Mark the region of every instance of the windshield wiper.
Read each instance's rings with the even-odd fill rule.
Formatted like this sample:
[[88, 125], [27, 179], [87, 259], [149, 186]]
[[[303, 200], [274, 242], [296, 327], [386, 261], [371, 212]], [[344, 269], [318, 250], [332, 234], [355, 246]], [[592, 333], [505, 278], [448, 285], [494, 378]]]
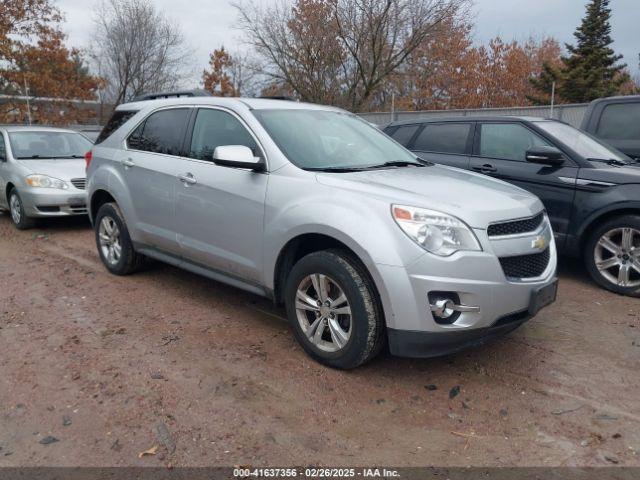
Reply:
[[367, 168], [374, 168], [399, 167], [412, 166], [419, 167], [423, 167], [427, 165], [423, 162], [413, 161], [408, 161], [396, 160], [394, 161], [389, 161], [382, 163], [384, 164], [373, 165]]
[[589, 161], [596, 162], [605, 163], [612, 166], [624, 166], [629, 165], [629, 163], [625, 161], [617, 159], [609, 159], [591, 158], [586, 159]]
[[330, 172], [339, 173], [350, 172], [363, 171], [367, 170], [371, 168], [370, 166], [360, 167], [347, 167], [330, 166], [326, 167], [309, 167], [304, 169], [310, 171]]

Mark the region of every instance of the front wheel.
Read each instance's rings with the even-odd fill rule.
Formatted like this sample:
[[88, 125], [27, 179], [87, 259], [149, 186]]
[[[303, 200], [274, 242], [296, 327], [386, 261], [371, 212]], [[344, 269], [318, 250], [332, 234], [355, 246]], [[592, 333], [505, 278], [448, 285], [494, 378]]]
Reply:
[[597, 283], [605, 288], [617, 293], [636, 297], [640, 297], [640, 216], [628, 215], [615, 218], [598, 227], [591, 235], [587, 242], [584, 255], [585, 263], [592, 277]]
[[375, 289], [365, 269], [347, 253], [340, 250], [327, 250], [309, 254], [296, 263], [288, 276], [285, 288], [285, 301], [288, 317], [297, 339], [306, 352], [314, 359], [333, 368], [352, 369], [367, 362], [378, 354], [384, 343], [384, 320]]
[[18, 230], [25, 230], [31, 228], [35, 225], [35, 221], [33, 218], [27, 217], [22, 200], [17, 190], [14, 187], [9, 194], [9, 209], [12, 221]]

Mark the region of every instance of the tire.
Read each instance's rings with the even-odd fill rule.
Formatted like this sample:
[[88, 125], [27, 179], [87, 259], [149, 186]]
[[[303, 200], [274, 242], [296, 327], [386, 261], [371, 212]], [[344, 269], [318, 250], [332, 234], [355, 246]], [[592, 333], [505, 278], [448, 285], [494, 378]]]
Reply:
[[624, 215], [612, 219], [599, 226], [592, 232], [587, 241], [584, 253], [584, 262], [591, 276], [595, 282], [604, 288], [619, 294], [636, 297], [640, 297], [640, 216], [634, 215]]
[[8, 195], [9, 212], [12, 220], [17, 229], [22, 230], [26, 230], [35, 227], [35, 219], [28, 217], [27, 216], [24, 209], [24, 205], [20, 196], [16, 188], [12, 188]]
[[[105, 203], [99, 209], [96, 215], [94, 226], [96, 245], [101, 259], [105, 267], [112, 273], [116, 275], [128, 275], [133, 273], [140, 269], [144, 261], [144, 257], [135, 251], [127, 228], [122, 214], [116, 203]], [[108, 226], [112, 228], [110, 233]]]
[[[315, 360], [330, 367], [340, 369], [353, 369], [369, 361], [377, 355], [384, 346], [385, 335], [384, 318], [376, 290], [365, 268], [354, 258], [342, 250], [327, 250], [312, 253], [302, 258], [294, 265], [287, 278], [285, 288], [285, 302], [287, 315], [298, 341], [306, 352]], [[319, 297], [333, 303], [332, 308], [325, 304], [319, 308], [316, 301]], [[323, 284], [327, 295], [318, 294], [315, 286]], [[305, 293], [307, 301], [297, 300], [299, 288]], [[313, 329], [314, 324], [320, 328]], [[302, 304], [305, 308], [297, 308]]]

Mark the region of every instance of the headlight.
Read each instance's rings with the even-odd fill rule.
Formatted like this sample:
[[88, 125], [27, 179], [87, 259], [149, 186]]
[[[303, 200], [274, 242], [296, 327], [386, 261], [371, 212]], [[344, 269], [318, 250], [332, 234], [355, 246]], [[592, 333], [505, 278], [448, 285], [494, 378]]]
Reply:
[[26, 182], [29, 186], [34, 187], [46, 188], [65, 189], [69, 188], [67, 184], [63, 181], [59, 179], [43, 175], [35, 174], [37, 175], [30, 175], [26, 177]]
[[441, 212], [421, 208], [398, 205], [392, 205], [392, 214], [396, 222], [408, 236], [427, 251], [440, 256], [449, 256], [460, 250], [471, 251], [481, 251], [482, 249], [475, 235], [467, 225], [457, 218]]

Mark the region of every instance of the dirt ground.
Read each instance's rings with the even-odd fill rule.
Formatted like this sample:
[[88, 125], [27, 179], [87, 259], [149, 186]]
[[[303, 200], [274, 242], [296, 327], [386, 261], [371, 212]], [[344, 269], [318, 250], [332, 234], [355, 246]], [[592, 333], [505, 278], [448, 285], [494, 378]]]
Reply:
[[[488, 345], [441, 359], [409, 360], [385, 355], [357, 371], [343, 372], [327, 369], [311, 361], [296, 344], [281, 312], [268, 301], [166, 265], [156, 264], [144, 272], [127, 278], [110, 276], [100, 264], [87, 220], [46, 222], [33, 231], [17, 232], [5, 214], [0, 214], [0, 466], [111, 466], [312, 465], [477, 466], [640, 465], [640, 300], [613, 295], [594, 286], [577, 263], [562, 263], [559, 301], [515, 332]], [[138, 455], [156, 446], [155, 454]]]

